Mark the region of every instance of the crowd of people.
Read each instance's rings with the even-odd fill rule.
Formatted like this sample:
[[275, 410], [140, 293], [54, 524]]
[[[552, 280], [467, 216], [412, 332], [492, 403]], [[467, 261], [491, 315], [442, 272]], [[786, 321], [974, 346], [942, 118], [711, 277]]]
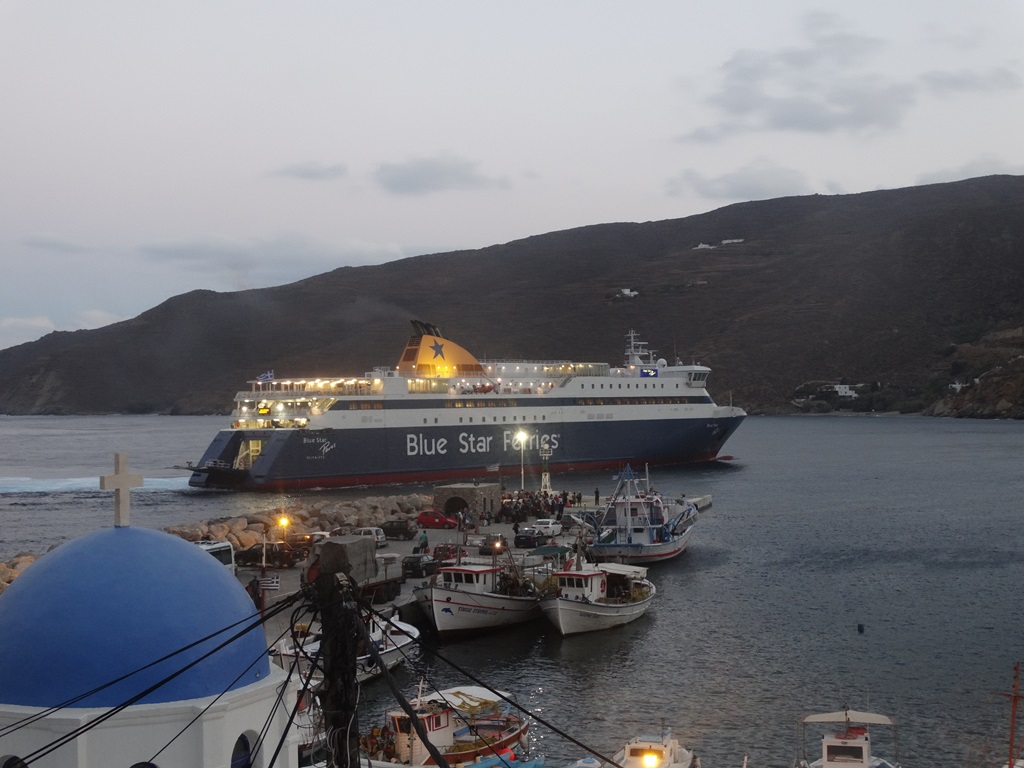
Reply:
[[[559, 493], [539, 492], [524, 490], [510, 491], [503, 489], [501, 505], [494, 517], [495, 522], [525, 523], [530, 518], [549, 518], [560, 520], [567, 508], [583, 508], [583, 496], [580, 492], [572, 493], [563, 490]], [[595, 488], [595, 505], [599, 500], [599, 494]]]

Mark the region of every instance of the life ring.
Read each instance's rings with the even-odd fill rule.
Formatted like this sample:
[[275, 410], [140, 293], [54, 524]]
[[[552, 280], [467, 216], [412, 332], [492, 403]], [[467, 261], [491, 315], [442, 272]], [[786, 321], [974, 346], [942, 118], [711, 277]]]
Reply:
[[606, 588], [606, 583], [605, 579], [601, 578], [603, 579], [600, 582], [600, 590], [602, 593], [605, 592]]
[[511, 748], [506, 747], [506, 748], [501, 750], [496, 753], [497, 757], [505, 761], [510, 762], [514, 762], [516, 759], [515, 754]]

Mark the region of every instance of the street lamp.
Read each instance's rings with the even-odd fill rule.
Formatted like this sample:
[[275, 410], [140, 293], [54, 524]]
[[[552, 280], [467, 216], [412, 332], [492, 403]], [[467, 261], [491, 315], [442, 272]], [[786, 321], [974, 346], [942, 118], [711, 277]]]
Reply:
[[[264, 614], [265, 606], [265, 591], [264, 586], [266, 583], [266, 529], [265, 526], [262, 535], [262, 558], [260, 576], [260, 588], [259, 593], [261, 618]], [[285, 540], [285, 534], [290, 521], [287, 516], [282, 515], [277, 522], [277, 526], [281, 528], [282, 532], [281, 537]]]
[[525, 444], [528, 437], [527, 433], [523, 430], [519, 430], [514, 437], [520, 442], [521, 458], [521, 490], [525, 490]]

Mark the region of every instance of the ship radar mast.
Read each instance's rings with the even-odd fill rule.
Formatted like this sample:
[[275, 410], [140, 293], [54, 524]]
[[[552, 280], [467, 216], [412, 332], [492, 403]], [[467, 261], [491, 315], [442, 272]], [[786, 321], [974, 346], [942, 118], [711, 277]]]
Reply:
[[647, 349], [647, 342], [641, 341], [638, 334], [635, 330], [630, 329], [626, 336], [627, 343], [625, 353], [625, 362], [626, 366], [636, 366], [649, 365], [653, 363], [654, 359], [655, 350]]

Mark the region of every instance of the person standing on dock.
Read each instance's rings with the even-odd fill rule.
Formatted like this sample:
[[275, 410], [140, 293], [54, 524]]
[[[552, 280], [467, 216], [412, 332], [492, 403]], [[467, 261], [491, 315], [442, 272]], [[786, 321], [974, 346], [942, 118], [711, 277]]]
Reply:
[[422, 530], [420, 536], [418, 544], [417, 552], [422, 553], [428, 552], [428, 536], [426, 530]]
[[600, 495], [599, 488], [595, 488], [594, 494], [595, 502], [595, 507], [598, 507], [600, 504]]

